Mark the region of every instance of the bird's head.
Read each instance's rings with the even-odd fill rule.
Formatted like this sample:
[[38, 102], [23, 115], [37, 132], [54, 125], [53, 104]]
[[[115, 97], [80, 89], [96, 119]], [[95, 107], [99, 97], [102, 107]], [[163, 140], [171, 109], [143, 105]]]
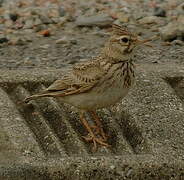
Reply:
[[151, 40], [139, 40], [138, 35], [135, 34], [127, 30], [127, 28], [119, 26], [120, 25], [113, 24], [112, 29], [113, 29], [112, 34], [109, 40], [106, 44], [104, 50], [105, 55], [108, 57], [110, 57], [116, 61], [128, 61], [131, 57], [133, 55], [133, 51], [138, 45], [143, 44]]

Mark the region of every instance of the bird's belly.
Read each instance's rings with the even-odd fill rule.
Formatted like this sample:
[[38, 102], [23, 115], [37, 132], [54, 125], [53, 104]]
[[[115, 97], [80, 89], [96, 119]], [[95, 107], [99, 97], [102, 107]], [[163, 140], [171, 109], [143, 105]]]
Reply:
[[80, 109], [95, 109], [107, 107], [116, 103], [122, 99], [128, 92], [128, 88], [124, 89], [116, 88], [112, 89], [105, 90], [103, 93], [92, 92], [88, 93], [77, 94], [68, 96], [62, 98], [63, 101], [76, 107]]

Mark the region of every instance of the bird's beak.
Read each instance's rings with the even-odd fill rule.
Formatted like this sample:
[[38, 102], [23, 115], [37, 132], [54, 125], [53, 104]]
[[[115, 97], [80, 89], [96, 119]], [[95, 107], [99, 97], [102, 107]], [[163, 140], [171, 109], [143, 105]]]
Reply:
[[142, 40], [137, 39], [137, 44], [143, 44], [149, 47], [153, 47], [152, 44], [148, 43], [149, 42], [153, 40], [152, 38], [148, 39]]
[[147, 42], [153, 41], [159, 39], [159, 36], [157, 35], [154, 36], [148, 39], [143, 40], [137, 39], [137, 44], [143, 44], [149, 47], [153, 47], [153, 45]]

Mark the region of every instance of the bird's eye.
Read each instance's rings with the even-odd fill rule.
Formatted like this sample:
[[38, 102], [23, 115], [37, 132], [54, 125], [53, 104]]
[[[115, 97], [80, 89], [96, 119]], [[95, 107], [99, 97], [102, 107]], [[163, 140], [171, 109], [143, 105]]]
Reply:
[[122, 41], [120, 42], [126, 43], [130, 40], [126, 37], [124, 37], [120, 39]]

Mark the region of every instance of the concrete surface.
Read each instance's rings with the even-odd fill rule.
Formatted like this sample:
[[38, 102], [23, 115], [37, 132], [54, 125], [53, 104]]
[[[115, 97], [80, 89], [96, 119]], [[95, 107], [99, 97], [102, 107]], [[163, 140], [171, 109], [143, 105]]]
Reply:
[[161, 64], [157, 64], [150, 66], [147, 64], [143, 64], [137, 67], [137, 81], [136, 85], [124, 100], [111, 108], [98, 111], [103, 123], [104, 129], [109, 136], [108, 142], [112, 146], [108, 149], [101, 147], [94, 154], [91, 150], [91, 145], [83, 141], [82, 136], [87, 133], [80, 123], [77, 115], [77, 111], [72, 107], [63, 104], [57, 100], [52, 98], [45, 98], [34, 101], [27, 105], [21, 103], [21, 100], [28, 95], [37, 92], [46, 87], [56, 79], [61, 76], [63, 72], [51, 70], [44, 71], [39, 69], [22, 71], [16, 71], [0, 70], [0, 179], [136, 179], [184, 179], [184, 108], [184, 67], [167, 63], [167, 65]]

